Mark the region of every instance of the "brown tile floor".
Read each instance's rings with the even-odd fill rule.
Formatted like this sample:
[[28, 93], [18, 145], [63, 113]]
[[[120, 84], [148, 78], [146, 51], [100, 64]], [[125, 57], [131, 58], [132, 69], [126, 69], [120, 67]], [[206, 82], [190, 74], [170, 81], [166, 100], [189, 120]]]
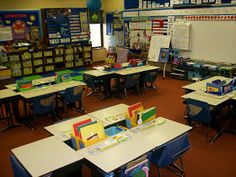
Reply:
[[[204, 140], [205, 127], [201, 127], [190, 132], [190, 137], [191, 149], [186, 154], [183, 159], [184, 161], [186, 176], [191, 177], [232, 177], [236, 176], [236, 170], [235, 166], [236, 156], [236, 136], [228, 134], [224, 135], [213, 144], [207, 143]], [[141, 101], [146, 108], [153, 106], [157, 106], [158, 116], [162, 116], [176, 121], [184, 123], [183, 114], [185, 107], [180, 96], [184, 93], [180, 86], [187, 84], [189, 82], [167, 78], [158, 80], [158, 92], [156, 93], [152, 90], [145, 91], [144, 95], [139, 97], [132, 93], [128, 92], [128, 98], [121, 100], [123, 99], [114, 98], [100, 101], [97, 96], [84, 97], [86, 110], [90, 112], [114, 105], [119, 103], [132, 104]], [[9, 159], [11, 149], [23, 145], [46, 137], [51, 135], [42, 127], [52, 124], [53, 120], [43, 117], [37, 121], [37, 126], [36, 130], [31, 130], [24, 125], [20, 127], [9, 130], [0, 134], [0, 177], [11, 177], [12, 175]], [[171, 177], [176, 175], [170, 174], [167, 170], [162, 170], [162, 177]], [[156, 176], [156, 168], [151, 168], [151, 176]], [[4, 122], [0, 122], [0, 128], [6, 125]], [[77, 116], [81, 114], [72, 112], [71, 113], [73, 116]], [[212, 130], [209, 134], [213, 135], [216, 131]], [[85, 173], [85, 176], [89, 176], [90, 173]]]

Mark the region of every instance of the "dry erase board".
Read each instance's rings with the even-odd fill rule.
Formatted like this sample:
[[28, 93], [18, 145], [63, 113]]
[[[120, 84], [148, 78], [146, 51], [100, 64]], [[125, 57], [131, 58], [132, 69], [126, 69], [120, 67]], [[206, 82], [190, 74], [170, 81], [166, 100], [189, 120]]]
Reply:
[[235, 20], [233, 21], [190, 21], [192, 27], [191, 36], [191, 50], [189, 51], [185, 51], [180, 52], [181, 56], [189, 57], [193, 59], [197, 59], [215, 62], [223, 62], [236, 63], [236, 22]]

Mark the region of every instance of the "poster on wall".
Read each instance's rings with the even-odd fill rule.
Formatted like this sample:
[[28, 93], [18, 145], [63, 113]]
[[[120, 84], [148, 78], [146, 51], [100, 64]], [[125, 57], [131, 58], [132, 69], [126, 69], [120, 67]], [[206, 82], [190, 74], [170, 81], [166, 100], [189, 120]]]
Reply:
[[88, 41], [89, 39], [89, 30], [87, 17], [87, 13], [86, 9], [82, 8], [51, 8], [49, 9], [44, 9], [47, 27], [46, 26], [49, 43], [49, 45], [57, 45], [83, 41]]
[[21, 10], [19, 11], [0, 11], [0, 23], [1, 29], [0, 29], [2, 33], [0, 41], [12, 41], [10, 40], [19, 41], [24, 41], [24, 42], [32, 40], [36, 40], [40, 39], [41, 30], [40, 19], [40, 14], [38, 10]]
[[0, 26], [0, 41], [12, 41], [12, 31], [10, 26]]

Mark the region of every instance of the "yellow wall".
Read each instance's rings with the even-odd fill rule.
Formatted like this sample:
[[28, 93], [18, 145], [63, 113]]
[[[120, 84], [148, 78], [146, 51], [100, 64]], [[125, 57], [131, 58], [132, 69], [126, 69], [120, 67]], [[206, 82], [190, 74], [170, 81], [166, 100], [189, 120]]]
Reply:
[[64, 8], [71, 7], [69, 8], [76, 7], [86, 7], [86, 1], [88, 0], [0, 0], [0, 10], [17, 9], [31, 9], [50, 8]]
[[[86, 7], [86, 4], [87, 0], [0, 0], [0, 10], [21, 9], [31, 9], [50, 8], [64, 8], [71, 7], [69, 8], [76, 7]], [[117, 10], [124, 10], [124, 0], [101, 0], [102, 4], [102, 9], [106, 12], [111, 12]]]
[[124, 10], [124, 0], [102, 0], [102, 9], [106, 12], [111, 12], [117, 10], [119, 11]]

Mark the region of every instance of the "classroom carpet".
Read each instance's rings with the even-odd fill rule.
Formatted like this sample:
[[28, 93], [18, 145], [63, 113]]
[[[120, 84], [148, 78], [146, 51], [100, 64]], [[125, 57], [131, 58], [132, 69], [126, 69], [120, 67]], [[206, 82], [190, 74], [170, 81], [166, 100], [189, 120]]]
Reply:
[[70, 69], [66, 69], [58, 71], [53, 71], [49, 72], [36, 75], [33, 75], [21, 77], [20, 77], [15, 80], [27, 80], [31, 81], [37, 79], [39, 79], [45, 77], [55, 76], [57, 74], [70, 74], [71, 78], [74, 80], [79, 81], [83, 81], [83, 75], [84, 71], [89, 70], [86, 68], [74, 68]]
[[[236, 159], [236, 135], [229, 134], [225, 134], [221, 137], [213, 144], [205, 142], [205, 135], [206, 127], [200, 125], [200, 127], [192, 130], [189, 135], [191, 147], [183, 157], [183, 162], [184, 164], [186, 177], [234, 177], [236, 173], [235, 163]], [[115, 97], [111, 99], [102, 100], [98, 99], [103, 95], [92, 95], [88, 97], [84, 95], [84, 105], [86, 110], [90, 112], [105, 108], [119, 103], [132, 104], [141, 101], [146, 109], [155, 105], [157, 108], [157, 115], [171, 119], [181, 123], [185, 123], [184, 114], [185, 106], [181, 97], [179, 97], [185, 93], [181, 87], [189, 83], [190, 82], [170, 78], [162, 79], [161, 75], [157, 82], [158, 88], [157, 92], [147, 89], [142, 96], [138, 96], [134, 93], [128, 91], [128, 97], [123, 100]], [[12, 148], [18, 147], [34, 141], [42, 139], [51, 135], [43, 127], [53, 124], [55, 122], [47, 117], [39, 117], [37, 120], [36, 129], [33, 131], [24, 125], [20, 127], [11, 129], [5, 132], [0, 133], [0, 177], [13, 177], [9, 159]], [[165, 169], [161, 169], [161, 176], [164, 177], [177, 177]], [[155, 166], [151, 165], [150, 176], [153, 177], [157, 177], [157, 170]], [[91, 177], [91, 172], [86, 166], [83, 171], [83, 176], [87, 177]], [[71, 116], [77, 116], [82, 115], [76, 111], [75, 113], [72, 108], [68, 110]], [[2, 121], [0, 123], [0, 128], [6, 126], [6, 122]], [[211, 130], [209, 136], [213, 136], [216, 130]], [[62, 109], [59, 113], [65, 118], [65, 114]], [[21, 110], [21, 114], [23, 114], [23, 110]]]

